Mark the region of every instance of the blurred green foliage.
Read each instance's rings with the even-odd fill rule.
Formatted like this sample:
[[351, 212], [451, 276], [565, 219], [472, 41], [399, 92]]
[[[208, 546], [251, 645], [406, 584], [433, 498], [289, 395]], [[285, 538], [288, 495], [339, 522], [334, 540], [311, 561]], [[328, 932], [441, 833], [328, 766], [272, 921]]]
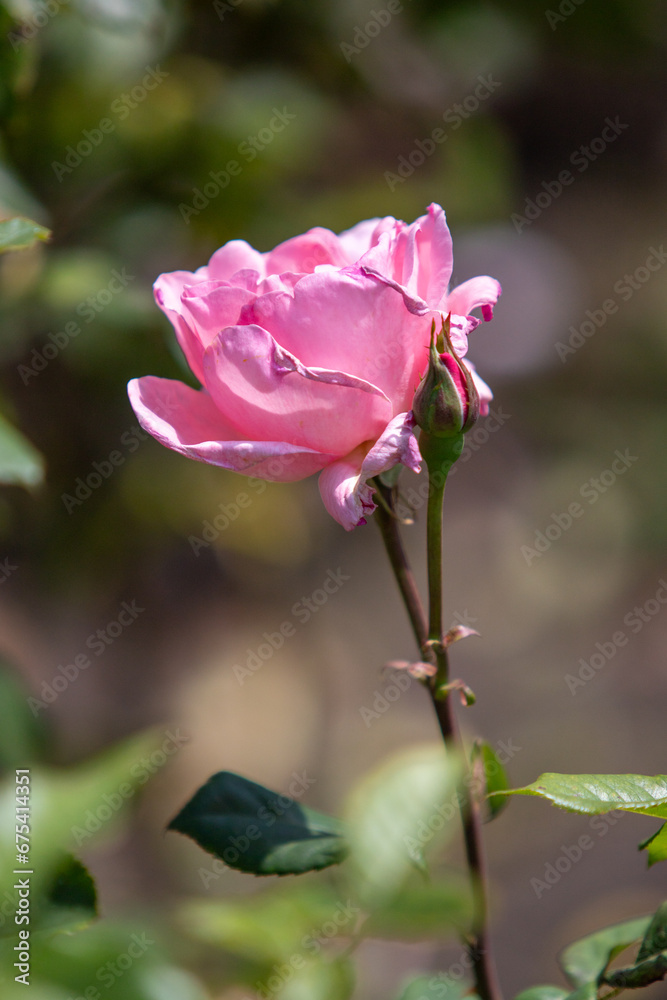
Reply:
[[[377, 35], [365, 31], [380, 3], [328, 0], [3, 0], [0, 6], [0, 220], [24, 215], [53, 231], [53, 238], [0, 258], [0, 451], [15, 461], [0, 498], [2, 550], [19, 567], [10, 599], [40, 620], [71, 605], [84, 617], [122, 594], [153, 588], [168, 609], [221, 583], [236, 591], [308, 562], [322, 545], [336, 545], [335, 526], [314, 519], [308, 491], [299, 484], [268, 488], [231, 532], [222, 532], [193, 570], [189, 541], [245, 484], [231, 474], [178, 457], [139, 433], [125, 394], [126, 380], [144, 373], [191, 380], [168, 324], [152, 300], [151, 284], [161, 271], [198, 267], [226, 240], [242, 237], [263, 250], [315, 224], [339, 231], [375, 214], [414, 219], [432, 199], [444, 204], [455, 236], [467, 227], [502, 224], [567, 163], [572, 150], [595, 135], [606, 115], [621, 114], [631, 121], [630, 140], [596, 166], [598, 227], [592, 241], [575, 209], [546, 221], [546, 229], [592, 260], [590, 302], [597, 305], [631, 258], [640, 264], [664, 207], [665, 9], [653, 0], [586, 0], [566, 16], [529, 0], [413, 0]], [[626, 488], [632, 503], [619, 509], [638, 558], [657, 559], [667, 547], [664, 376], [667, 347], [664, 295], [657, 290], [638, 297], [619, 319], [614, 337], [598, 336], [572, 362], [498, 380], [521, 441], [549, 470], [568, 499], [572, 469], [595, 470], [609, 443], [634, 442], [642, 457]], [[144, 921], [135, 915], [123, 921], [105, 920], [76, 935], [61, 934], [35, 942], [34, 968], [47, 970], [31, 991], [36, 1000], [66, 1000], [95, 983], [98, 970], [126, 952], [131, 935], [149, 933], [158, 943], [102, 993], [125, 1000], [199, 1000], [203, 988], [171, 962], [204, 967], [218, 986], [270, 972], [267, 955], [256, 968], [242, 955], [204, 956], [150, 913]], [[45, 770], [38, 798], [44, 880], [56, 871], [76, 817], [122, 780], [138, 750], [126, 745], [103, 764], [58, 771], [59, 747], [25, 710], [25, 693], [2, 674], [0, 692], [1, 763], [9, 769], [29, 760]], [[392, 190], [385, 177], [476, 86], [478, 75], [492, 73], [502, 84], [411, 176]], [[340, 958], [324, 978], [316, 963], [287, 984], [283, 1000], [349, 995], [349, 965]], [[383, 859], [393, 840], [377, 842], [373, 823], [359, 849], [378, 866], [373, 885], [384, 879]], [[626, 237], [630, 246], [601, 273], [595, 272], [595, 257]], [[609, 209], [628, 200], [633, 224], [618, 238]], [[116, 471], [95, 487], [86, 482], [115, 450], [123, 457]], [[136, 701], [134, 679], [113, 726], [123, 728]], [[221, 905], [218, 915], [194, 927], [204, 939], [230, 915]], [[280, 132], [268, 127], [276, 112], [292, 116]], [[221, 181], [230, 159], [242, 163], [241, 174]], [[548, 518], [553, 490], [533, 502]], [[237, 912], [234, 935], [246, 927]], [[531, 325], [530, 302], [520, 322]], [[150, 657], [141, 658], [150, 684]], [[284, 933], [302, 931], [298, 919]]]

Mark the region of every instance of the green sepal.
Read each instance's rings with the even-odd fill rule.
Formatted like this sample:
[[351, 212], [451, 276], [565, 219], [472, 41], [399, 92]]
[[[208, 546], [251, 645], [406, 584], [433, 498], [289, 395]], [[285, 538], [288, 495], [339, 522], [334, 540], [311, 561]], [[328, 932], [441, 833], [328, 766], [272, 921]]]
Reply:
[[463, 451], [465, 440], [464, 434], [460, 433], [451, 437], [437, 437], [422, 430], [419, 439], [419, 446], [422, 457], [427, 466], [431, 478], [437, 477], [442, 485], [452, 467]]

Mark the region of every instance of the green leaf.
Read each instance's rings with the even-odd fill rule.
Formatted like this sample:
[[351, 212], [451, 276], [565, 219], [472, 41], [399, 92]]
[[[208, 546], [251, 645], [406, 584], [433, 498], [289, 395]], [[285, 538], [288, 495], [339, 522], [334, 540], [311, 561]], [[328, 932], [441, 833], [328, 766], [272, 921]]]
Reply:
[[667, 901], [662, 903], [654, 915], [645, 934], [638, 953], [636, 962], [639, 963], [663, 951], [667, 950]]
[[459, 810], [457, 785], [460, 772], [458, 764], [445, 754], [441, 745], [429, 744], [411, 748], [394, 756], [364, 778], [352, 793], [347, 810], [348, 828], [351, 851], [351, 867], [355, 876], [355, 887], [366, 906], [373, 910], [393, 897], [415, 867], [423, 866], [425, 853], [443, 844], [455, 828]]
[[611, 811], [620, 810], [667, 818], [667, 776], [615, 775], [573, 775], [545, 773], [532, 784], [523, 788], [509, 790], [506, 794], [513, 794], [537, 796], [549, 800], [555, 805], [565, 810], [592, 815], [601, 814]]
[[525, 990], [515, 997], [515, 1000], [565, 1000], [568, 995], [568, 991], [560, 987], [551, 985], [538, 985]]
[[205, 850], [224, 861], [229, 867], [257, 875], [275, 875], [298, 874], [340, 863], [347, 853], [342, 824], [337, 820], [309, 808], [234, 773], [221, 771], [215, 774], [201, 787], [167, 827], [189, 836]]
[[0, 222], [0, 253], [28, 248], [38, 241], [47, 240], [51, 234], [49, 230], [27, 218], [21, 217], [17, 217]]
[[560, 964], [571, 983], [576, 987], [583, 986], [591, 982], [595, 983], [613, 958], [627, 947], [641, 939], [650, 923], [651, 917], [643, 917], [612, 926], [596, 932], [570, 945], [560, 956]]
[[[164, 742], [164, 733], [155, 730], [142, 734], [112, 748], [93, 760], [79, 766], [67, 768], [49, 768], [35, 765], [30, 768], [29, 798], [30, 818], [30, 866], [35, 870], [31, 880], [32, 896], [46, 895], [62, 862], [63, 854], [84, 844], [86, 848], [98, 833], [108, 830], [128, 803], [138, 785], [145, 783], [149, 773], [142, 762]], [[15, 851], [12, 838], [16, 780], [12, 773], [11, 778], [0, 790], [0, 899], [6, 891], [12, 894], [14, 859]]]
[[361, 911], [348, 900], [341, 899], [327, 886], [309, 881], [287, 884], [283, 883], [274, 890], [239, 899], [206, 901], [198, 900], [188, 904], [182, 910], [181, 922], [193, 936], [217, 948], [222, 948], [252, 961], [269, 965], [284, 960], [286, 955], [303, 954], [306, 958], [313, 954], [314, 942], [330, 939], [333, 927], [340, 935], [349, 936], [354, 932]]
[[[74, 931], [87, 926], [97, 915], [97, 895], [94, 882], [90, 874], [80, 861], [70, 854], [64, 854], [52, 874], [50, 882], [34, 895], [31, 892], [30, 923], [30, 933], [46, 931]], [[5, 921], [0, 924], [0, 937], [15, 936], [17, 928], [12, 921]]]
[[[125, 1000], [210, 1000], [210, 995], [193, 975], [173, 966], [174, 947], [157, 924], [149, 920], [145, 914], [137, 914], [135, 920], [127, 913], [123, 920], [114, 921], [108, 917], [92, 924], [83, 933], [65, 934], [35, 934], [30, 936], [31, 968], [30, 989], [3, 978], [1, 1000], [21, 1000], [22, 996], [31, 1000]], [[12, 949], [16, 943], [16, 926], [14, 936], [0, 944], [0, 970], [9, 972], [15, 959]]]
[[596, 982], [587, 982], [566, 996], [565, 1000], [597, 1000], [598, 991]]
[[54, 873], [45, 905], [37, 907], [32, 924], [32, 931], [49, 930], [71, 931], [81, 929], [89, 924], [97, 915], [97, 894], [94, 880], [84, 865], [72, 855], [66, 855]]
[[502, 793], [507, 791], [510, 787], [506, 772], [492, 747], [487, 742], [480, 742], [476, 744], [473, 756], [473, 773], [476, 773], [476, 768], [481, 766], [485, 783], [488, 807], [490, 812], [489, 819], [493, 819], [508, 805], [509, 801]]
[[44, 723], [30, 709], [28, 703], [29, 692], [19, 679], [17, 672], [0, 660], [0, 770], [9, 770], [26, 767], [43, 757], [47, 741]]
[[406, 984], [396, 1000], [462, 1000], [463, 996], [467, 1000], [480, 1000], [477, 994], [468, 992], [469, 986], [464, 982], [458, 982], [441, 973], [433, 973], [429, 975], [422, 975]]
[[667, 822], [660, 827], [658, 831], [646, 840], [639, 844], [639, 850], [647, 850], [649, 867], [660, 861], [667, 860]]
[[457, 881], [452, 883], [430, 884], [403, 888], [398, 894], [389, 900], [368, 919], [363, 927], [363, 936], [405, 940], [423, 940], [449, 932], [456, 932], [468, 926], [472, 915], [472, 901], [470, 893], [465, 883]]
[[11, 485], [19, 485], [30, 489], [35, 487], [42, 482], [44, 474], [44, 463], [42, 457], [29, 441], [3, 417], [0, 415], [0, 484]]
[[614, 987], [622, 989], [631, 989], [642, 988], [661, 980], [667, 975], [667, 950], [643, 962], [633, 966], [616, 970], [604, 977], [605, 982]]
[[277, 1000], [348, 1000], [355, 987], [353, 966], [347, 959], [338, 959], [330, 962], [318, 961], [309, 963], [294, 973], [293, 978], [289, 978], [284, 987], [275, 995]]

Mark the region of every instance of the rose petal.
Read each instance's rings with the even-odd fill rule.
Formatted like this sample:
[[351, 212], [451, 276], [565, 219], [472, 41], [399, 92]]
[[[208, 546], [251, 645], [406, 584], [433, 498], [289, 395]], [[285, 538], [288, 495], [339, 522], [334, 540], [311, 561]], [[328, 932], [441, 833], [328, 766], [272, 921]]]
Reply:
[[235, 284], [231, 280], [237, 272], [243, 269], [251, 270], [257, 273], [259, 277], [265, 277], [266, 271], [264, 256], [243, 240], [231, 240], [213, 253], [208, 264], [206, 277], [211, 280], [223, 280]]
[[472, 278], [453, 289], [446, 297], [443, 309], [462, 315], [469, 315], [474, 308], [481, 306], [483, 318], [486, 322], [493, 318], [493, 308], [502, 292], [502, 289], [498, 281], [488, 276], [478, 276]]
[[432, 309], [438, 309], [445, 295], [451, 275], [453, 260], [452, 242], [444, 212], [440, 206], [431, 203], [426, 214], [407, 227], [398, 225], [391, 231], [383, 234], [375, 247], [360, 259], [359, 266], [365, 273], [371, 274], [400, 291], [409, 310], [420, 315]]
[[356, 375], [377, 385], [392, 402], [394, 415], [410, 408], [416, 387], [427, 363], [430, 334], [430, 317], [417, 316], [407, 310], [400, 292], [352, 267], [340, 271], [327, 267], [315, 274], [304, 276], [291, 293], [277, 292], [257, 297], [241, 312], [240, 323], [255, 323], [272, 334], [276, 341], [310, 367], [315, 365]]
[[308, 367], [278, 344], [266, 330], [253, 324], [224, 329], [207, 349], [204, 359], [206, 386], [221, 413], [226, 415], [252, 439], [286, 440], [301, 447], [342, 457], [364, 441], [377, 439], [391, 415], [391, 404], [382, 391], [370, 383], [342, 371]]
[[489, 404], [493, 398], [493, 394], [490, 388], [478, 374], [474, 365], [466, 358], [465, 365], [469, 370], [478, 393], [480, 400], [480, 416], [486, 416], [489, 412]]
[[202, 345], [201, 358], [206, 349], [221, 329], [235, 325], [238, 321], [241, 309], [256, 297], [254, 293], [244, 287], [237, 287], [221, 281], [205, 281], [195, 285], [185, 287], [181, 297], [181, 316]]
[[198, 391], [178, 381], [147, 376], [132, 380], [128, 385], [128, 392], [132, 406], [142, 427], [165, 446], [190, 458], [269, 480], [280, 481], [293, 481], [307, 477], [330, 463], [335, 456], [320, 453], [282, 441], [247, 441], [220, 413], [208, 393], [202, 390]]
[[327, 264], [342, 267], [348, 263], [337, 236], [328, 229], [317, 227], [302, 235], [287, 240], [266, 255], [266, 274], [286, 272], [313, 273], [318, 266]]
[[367, 453], [361, 448], [328, 466], [322, 472], [319, 479], [320, 494], [329, 513], [348, 531], [365, 522], [367, 516], [373, 513], [376, 507], [373, 498], [373, 490], [368, 484], [368, 480], [391, 468], [399, 462], [416, 472], [420, 470], [421, 457], [414, 431], [415, 422], [411, 412], [398, 415], [388, 424], [383, 433]]
[[392, 217], [368, 219], [359, 223], [350, 229], [342, 232], [338, 236], [339, 242], [347, 259], [347, 264], [354, 264], [369, 250], [376, 245], [382, 233], [391, 231], [397, 225], [397, 221]]
[[180, 346], [193, 373], [203, 382], [202, 360], [203, 349], [196, 332], [183, 314], [181, 303], [181, 297], [186, 287], [198, 284], [207, 279], [206, 268], [200, 268], [197, 272], [177, 271], [160, 275], [153, 285], [154, 295], [157, 304], [172, 323]]

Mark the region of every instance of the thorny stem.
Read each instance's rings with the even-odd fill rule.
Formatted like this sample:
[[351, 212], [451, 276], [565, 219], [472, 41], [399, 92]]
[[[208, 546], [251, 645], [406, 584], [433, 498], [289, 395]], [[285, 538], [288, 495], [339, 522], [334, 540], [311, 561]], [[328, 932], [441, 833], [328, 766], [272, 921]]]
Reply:
[[[385, 504], [379, 506], [375, 516], [381, 531], [385, 547], [423, 659], [433, 662], [438, 666], [436, 675], [428, 686], [438, 722], [446, 746], [463, 758], [463, 751], [450, 695], [437, 697], [436, 692], [448, 679], [448, 663], [447, 650], [443, 643], [442, 610], [442, 508], [444, 495], [445, 477], [441, 474], [429, 478], [430, 485], [427, 518], [428, 573], [429, 593], [429, 617], [427, 622], [417, 587], [403, 547], [397, 518], [391, 513], [391, 492], [376, 482], [376, 489], [382, 492]], [[471, 932], [465, 940], [475, 980], [475, 988], [481, 1000], [503, 1000], [490, 947], [486, 882], [486, 867], [482, 847], [480, 805], [470, 790], [471, 782], [464, 782], [460, 809], [464, 836], [466, 856], [474, 894], [474, 910]]]

